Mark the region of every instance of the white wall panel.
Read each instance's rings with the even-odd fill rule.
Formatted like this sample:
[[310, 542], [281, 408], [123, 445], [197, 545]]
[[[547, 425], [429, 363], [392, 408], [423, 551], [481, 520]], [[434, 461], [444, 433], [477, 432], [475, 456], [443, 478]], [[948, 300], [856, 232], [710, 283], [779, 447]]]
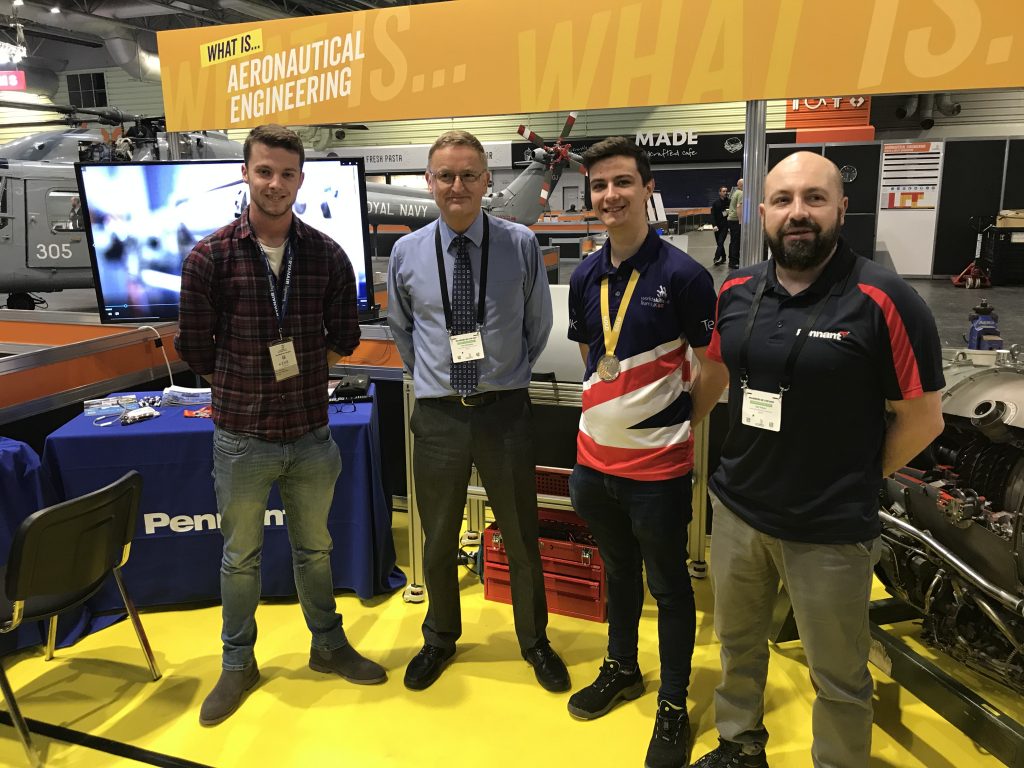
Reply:
[[937, 210], [933, 209], [886, 209], [879, 212], [876, 242], [876, 251], [888, 252], [890, 260], [889, 265], [901, 276], [931, 276], [932, 270]]

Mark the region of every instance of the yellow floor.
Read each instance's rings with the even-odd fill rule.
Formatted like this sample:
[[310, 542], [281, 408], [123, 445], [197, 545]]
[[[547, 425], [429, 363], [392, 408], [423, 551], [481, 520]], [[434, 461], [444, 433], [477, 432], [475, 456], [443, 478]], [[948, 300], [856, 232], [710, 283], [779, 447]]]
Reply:
[[[145, 612], [143, 618], [164, 675], [158, 683], [149, 682], [143, 658], [126, 621], [89, 637], [46, 663], [38, 651], [7, 658], [5, 664], [25, 716], [204, 764], [224, 767], [334, 765], [364, 768], [388, 767], [641, 766], [653, 723], [657, 682], [656, 611], [648, 604], [642, 618], [640, 658], [649, 692], [594, 722], [574, 722], [565, 711], [568, 694], [549, 694], [538, 686], [529, 667], [519, 657], [509, 606], [484, 601], [482, 587], [467, 573], [462, 592], [464, 636], [454, 663], [431, 689], [415, 694], [402, 686], [404, 666], [421, 645], [420, 625], [426, 606], [405, 604], [400, 594], [366, 603], [349, 594], [338, 598], [349, 636], [359, 650], [387, 666], [391, 679], [382, 686], [359, 687], [307, 669], [308, 637], [297, 604], [271, 603], [260, 606], [257, 656], [264, 680], [234, 716], [216, 728], [204, 729], [197, 722], [199, 704], [219, 674], [219, 608]], [[1000, 764], [875, 668], [876, 704], [872, 766], [876, 768], [979, 768]], [[773, 649], [766, 704], [769, 762], [776, 768], [809, 765], [810, 717], [813, 695], [799, 642]], [[696, 581], [698, 632], [689, 710], [696, 735], [695, 757], [717, 744], [710, 698], [719, 676], [718, 646], [713, 635], [710, 584]], [[591, 682], [605, 649], [605, 625], [552, 615], [548, 635], [570, 668], [575, 688]], [[81, 747], [36, 737], [49, 766], [120, 766], [139, 764]], [[0, 726], [0, 766], [26, 764], [12, 728]], [[1019, 697], [999, 691], [1001, 706], [1019, 704]], [[399, 550], [404, 556], [404, 530], [397, 530]]]

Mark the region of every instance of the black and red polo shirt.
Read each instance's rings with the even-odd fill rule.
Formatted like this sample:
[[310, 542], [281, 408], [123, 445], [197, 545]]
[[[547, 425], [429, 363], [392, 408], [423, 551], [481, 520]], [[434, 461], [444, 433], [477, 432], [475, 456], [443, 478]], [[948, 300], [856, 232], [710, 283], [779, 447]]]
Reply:
[[[715, 302], [714, 282], [708, 272], [687, 254], [664, 240], [651, 228], [637, 253], [616, 268], [610, 261], [610, 241], [580, 264], [571, 277], [569, 295], [569, 339], [589, 346], [582, 396], [582, 413], [577, 442], [577, 463], [607, 474], [642, 481], [666, 480], [690, 473], [693, 463], [693, 440], [690, 427], [691, 399], [690, 347], [705, 348], [711, 339]], [[621, 374], [613, 381], [602, 381], [595, 371], [598, 361], [605, 353], [600, 304], [600, 285], [606, 277], [609, 282], [609, 307], [612, 320], [616, 319], [626, 286], [633, 271], [640, 272], [636, 288], [626, 313], [615, 352], [621, 363]]]
[[[842, 544], [868, 541], [879, 534], [878, 495], [881, 480], [886, 400], [910, 399], [944, 387], [940, 343], [932, 314], [920, 296], [896, 274], [853, 253], [841, 238], [836, 253], [813, 285], [793, 297], [776, 280], [774, 260], [738, 270], [719, 291], [717, 323], [707, 355], [726, 364], [730, 371], [729, 409], [730, 427], [710, 486], [727, 507], [753, 527], [776, 538], [817, 543]], [[767, 281], [748, 347], [749, 387], [777, 393], [786, 361], [798, 333], [809, 334], [793, 369], [791, 388], [782, 397], [782, 429], [777, 433], [741, 424], [740, 350], [758, 281], [767, 270]], [[828, 294], [814, 328], [805, 327], [821, 298]]]

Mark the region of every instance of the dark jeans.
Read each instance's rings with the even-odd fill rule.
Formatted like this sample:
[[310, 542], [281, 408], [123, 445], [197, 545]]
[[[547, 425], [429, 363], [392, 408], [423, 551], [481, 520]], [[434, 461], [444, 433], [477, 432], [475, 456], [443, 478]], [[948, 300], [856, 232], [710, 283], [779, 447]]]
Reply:
[[725, 247], [725, 241], [729, 234], [729, 230], [727, 222], [723, 222], [715, 233], [716, 243], [716, 248], [714, 260], [717, 263], [725, 262], [727, 257]]
[[686, 564], [688, 526], [692, 516], [691, 475], [660, 481], [639, 481], [608, 475], [577, 464], [570, 478], [570, 496], [577, 513], [587, 521], [605, 563], [608, 586], [609, 657], [629, 663], [636, 660], [638, 652], [638, 627], [644, 601], [643, 570], [646, 566], [648, 587], [658, 606], [658, 624], [661, 682], [659, 697], [684, 706], [688, 688], [696, 628], [694, 595]]
[[729, 233], [730, 241], [729, 245], [728, 266], [734, 268], [738, 268], [740, 261], [740, 248], [741, 226], [740, 222], [738, 221], [729, 221]]
[[509, 564], [515, 629], [522, 651], [546, 639], [547, 608], [538, 542], [538, 522], [531, 408], [528, 393], [524, 388], [489, 404], [469, 407], [444, 399], [417, 399], [409, 424], [415, 437], [413, 464], [415, 489], [424, 535], [424, 573], [429, 603], [422, 629], [425, 643], [452, 650], [462, 631], [457, 558], [459, 539], [472, 463], [477, 467], [502, 537]]

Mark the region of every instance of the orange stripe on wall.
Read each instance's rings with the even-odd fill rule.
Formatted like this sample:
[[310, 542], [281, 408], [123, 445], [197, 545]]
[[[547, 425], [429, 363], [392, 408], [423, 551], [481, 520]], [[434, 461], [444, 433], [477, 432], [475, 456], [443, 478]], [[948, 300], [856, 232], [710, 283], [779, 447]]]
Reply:
[[861, 141], [872, 141], [875, 136], [875, 127], [871, 125], [854, 126], [812, 129], [801, 129], [796, 132], [796, 143], [804, 144], [810, 143]]

